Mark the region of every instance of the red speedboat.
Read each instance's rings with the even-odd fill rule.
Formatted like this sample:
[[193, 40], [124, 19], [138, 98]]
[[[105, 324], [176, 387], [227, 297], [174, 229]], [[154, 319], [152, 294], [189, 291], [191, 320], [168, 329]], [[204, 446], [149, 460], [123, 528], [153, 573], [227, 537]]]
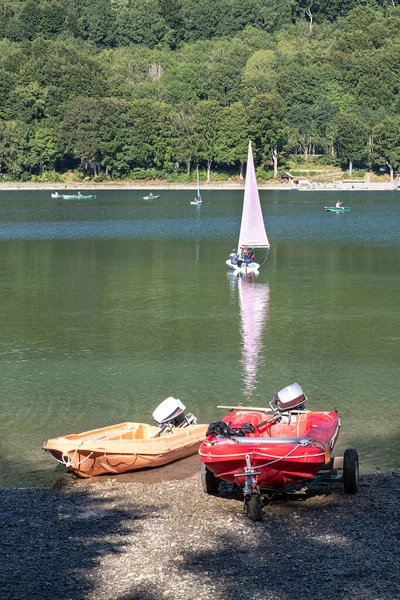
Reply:
[[340, 421], [336, 411], [310, 411], [305, 409], [304, 404], [307, 398], [299, 385], [295, 383], [286, 387], [276, 394], [268, 409], [253, 407], [220, 407], [232, 409], [220, 422], [211, 424], [207, 432], [206, 440], [201, 443], [199, 452], [202, 463], [202, 479], [204, 491], [208, 493], [216, 493], [220, 480], [227, 481], [242, 487], [248, 514], [254, 521], [261, 518], [261, 494], [282, 490], [289, 490], [292, 484], [313, 480], [321, 470], [332, 471], [343, 467], [345, 488], [350, 493], [357, 491], [358, 477], [358, 459], [356, 451], [352, 449], [347, 450], [343, 459], [331, 459], [331, 454], [339, 433]]

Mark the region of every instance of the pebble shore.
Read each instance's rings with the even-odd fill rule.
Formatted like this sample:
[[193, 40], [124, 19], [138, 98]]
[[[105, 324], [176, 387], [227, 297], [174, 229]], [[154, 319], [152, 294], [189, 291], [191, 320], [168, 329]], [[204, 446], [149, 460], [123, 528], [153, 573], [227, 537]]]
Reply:
[[187, 463], [180, 461], [169, 469], [156, 469], [138, 475], [106, 476], [87, 480], [65, 475], [57, 487], [49, 490], [38, 489], [0, 490], [0, 600], [311, 600], [396, 600], [400, 599], [399, 506], [400, 477], [398, 469], [385, 474], [361, 475], [359, 494], [347, 496], [339, 482], [318, 489], [316, 495], [303, 500], [270, 503], [263, 508], [264, 518], [255, 524], [244, 515], [242, 502], [227, 485], [218, 496], [210, 496], [202, 492], [197, 465], [192, 460]]

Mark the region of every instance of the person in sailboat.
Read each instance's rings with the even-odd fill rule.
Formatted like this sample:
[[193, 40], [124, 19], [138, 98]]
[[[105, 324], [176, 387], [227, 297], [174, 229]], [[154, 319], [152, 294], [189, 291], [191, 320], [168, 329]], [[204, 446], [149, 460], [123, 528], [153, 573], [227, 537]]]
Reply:
[[246, 255], [245, 259], [247, 264], [254, 262], [255, 256], [255, 255], [252, 249], [248, 249]]
[[232, 251], [232, 252], [229, 257], [230, 257], [231, 263], [231, 264], [236, 265], [237, 265], [239, 261], [239, 257], [235, 248]]
[[254, 262], [255, 255], [254, 254], [253, 250], [248, 248], [249, 247], [245, 247], [242, 254], [244, 262], [247, 264]]

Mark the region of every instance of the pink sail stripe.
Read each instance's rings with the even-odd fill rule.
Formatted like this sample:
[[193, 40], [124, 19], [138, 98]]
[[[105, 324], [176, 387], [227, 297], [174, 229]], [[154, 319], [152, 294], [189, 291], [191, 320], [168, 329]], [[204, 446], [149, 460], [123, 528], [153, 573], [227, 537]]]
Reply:
[[269, 292], [269, 284], [258, 284], [251, 281], [247, 278], [243, 279], [239, 277], [238, 284], [241, 321], [242, 347], [242, 356], [241, 361], [244, 371], [244, 391], [246, 395], [250, 396], [255, 389], [257, 384], [257, 369], [260, 362], [263, 345], [263, 334], [268, 318]]
[[247, 166], [243, 207], [241, 225], [238, 246], [239, 251], [242, 247], [258, 248], [269, 248], [270, 246], [265, 227], [259, 196], [255, 172], [251, 143], [249, 143]]

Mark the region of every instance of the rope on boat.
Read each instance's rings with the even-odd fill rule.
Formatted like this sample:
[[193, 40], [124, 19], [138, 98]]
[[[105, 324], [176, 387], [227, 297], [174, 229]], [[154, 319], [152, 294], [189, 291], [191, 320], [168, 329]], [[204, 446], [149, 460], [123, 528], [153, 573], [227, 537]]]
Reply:
[[[68, 461], [65, 463], [64, 463], [67, 467], [71, 466], [75, 467], [80, 465], [84, 462], [89, 458], [91, 457], [94, 452], [91, 452], [90, 454], [80, 461], [76, 463], [71, 462], [73, 461]], [[75, 458], [75, 455], [74, 456]]]
[[[52, 454], [53, 459], [67, 467], [67, 468], [71, 466], [78, 466], [84, 462], [86, 460], [92, 456], [93, 452], [90, 453], [90, 454], [80, 461], [76, 463], [74, 463], [67, 458], [66, 461], [64, 458], [60, 460], [58, 459], [53, 455]], [[64, 457], [65, 455], [63, 454], [62, 456]]]
[[[257, 469], [265, 466], [269, 466], [275, 463], [283, 460], [287, 458], [296, 450], [301, 446], [303, 445], [299, 444], [285, 455], [286, 456], [280, 457], [273, 457], [270, 455], [266, 455], [262, 453], [259, 453], [260, 456], [271, 456], [271, 458], [275, 458], [277, 459], [266, 463], [262, 465], [257, 465]], [[314, 456], [321, 456], [325, 455], [325, 452], [313, 455]], [[299, 456], [295, 458], [304, 458]]]
[[[261, 255], [260, 261], [259, 259], [258, 263], [261, 267], [262, 266], [264, 265], [268, 257], [269, 252], [269, 248], [265, 249], [267, 250]], [[262, 263], [261, 261], [262, 259]]]
[[68, 455], [62, 454], [62, 458], [61, 460], [57, 459], [53, 454], [52, 456], [55, 460], [61, 464], [62, 464], [68, 468], [71, 466], [75, 467], [78, 466], [84, 462], [93, 455], [94, 451], [93, 451], [87, 456], [80, 461], [76, 463], [74, 463], [75, 458], [78, 451], [81, 446], [86, 440], [82, 440], [81, 444], [79, 444], [75, 450], [72, 459], [73, 460], [69, 460]]
[[[261, 465], [257, 465], [257, 468], [261, 468], [284, 460], [290, 456], [294, 452], [299, 448], [304, 446], [302, 444], [298, 444], [292, 449], [284, 456], [278, 457], [274, 455], [270, 455], [255, 451], [260, 456], [268, 457], [276, 460], [273, 460]], [[243, 453], [223, 455], [219, 454], [217, 458], [244, 457], [249, 453]], [[312, 455], [316, 457], [325, 455], [325, 452]], [[200, 455], [204, 456], [208, 456], [208, 453], [199, 452]], [[304, 454], [303, 456], [298, 456], [295, 458], [305, 458]]]

